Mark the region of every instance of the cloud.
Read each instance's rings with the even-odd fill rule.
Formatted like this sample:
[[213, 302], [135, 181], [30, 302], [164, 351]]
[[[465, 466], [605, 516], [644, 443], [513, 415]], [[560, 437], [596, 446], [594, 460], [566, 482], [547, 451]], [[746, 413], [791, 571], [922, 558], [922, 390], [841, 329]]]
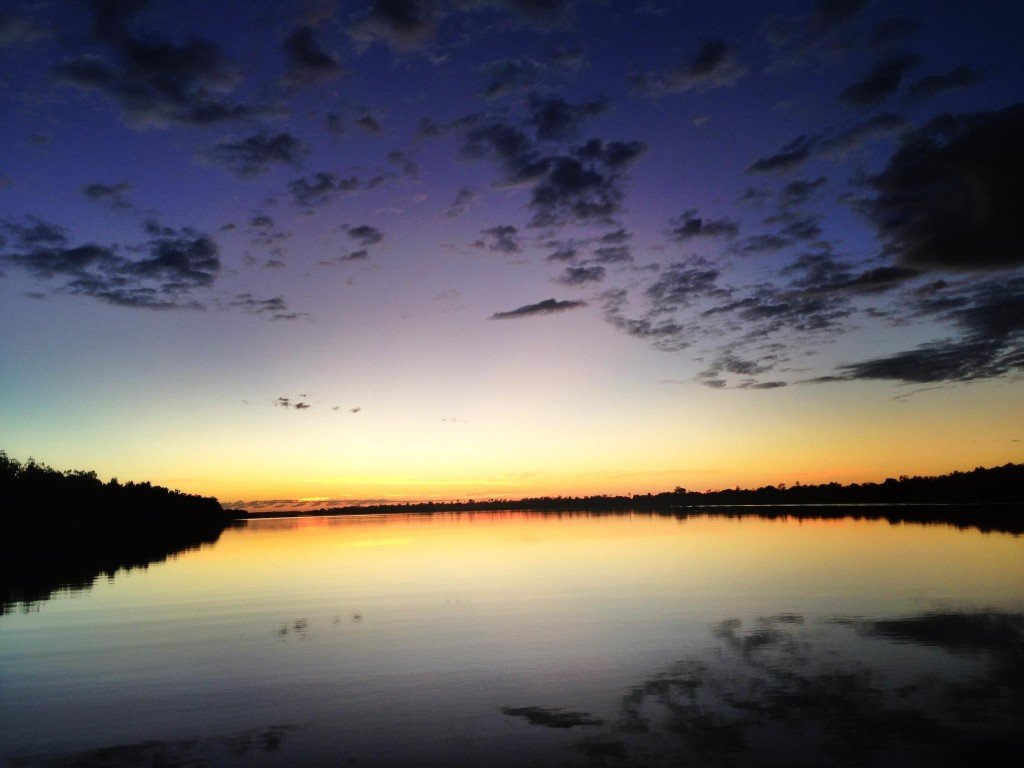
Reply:
[[513, 319], [533, 316], [559, 313], [586, 306], [586, 302], [566, 300], [560, 301], [552, 298], [533, 304], [525, 305], [510, 311], [498, 312], [491, 315], [491, 319]]
[[781, 225], [775, 232], [752, 235], [736, 242], [730, 248], [731, 252], [745, 255], [776, 252], [817, 240], [822, 234], [818, 216], [811, 214], [804, 214], [789, 210], [763, 219], [762, 223], [769, 225]]
[[133, 188], [128, 182], [121, 182], [113, 185], [108, 185], [100, 183], [90, 183], [81, 187], [81, 192], [90, 202], [101, 203], [107, 203], [116, 208], [128, 208], [132, 206], [123, 196]]
[[342, 178], [332, 172], [319, 172], [312, 175], [296, 179], [288, 184], [288, 188], [296, 204], [308, 208], [324, 204], [340, 193], [358, 189], [360, 185], [358, 178], [354, 177]]
[[373, 0], [370, 10], [363, 16], [350, 25], [349, 31], [356, 40], [365, 43], [380, 39], [396, 49], [408, 50], [420, 47], [432, 38], [435, 30], [436, 20], [435, 3], [431, 0]]
[[892, 113], [880, 113], [850, 128], [822, 137], [816, 145], [822, 154], [840, 158], [847, 153], [857, 150], [868, 142], [903, 132], [908, 128], [909, 124], [902, 118]]
[[571, 266], [566, 268], [563, 272], [556, 280], [557, 283], [570, 286], [578, 286], [602, 281], [605, 277], [606, 271], [603, 266], [581, 266], [579, 267]]
[[470, 159], [490, 159], [498, 164], [504, 175], [498, 186], [531, 185], [531, 198], [529, 204], [536, 212], [528, 225], [538, 227], [572, 223], [585, 224], [610, 224], [621, 208], [624, 197], [623, 185], [628, 168], [646, 149], [646, 144], [637, 141], [623, 142], [593, 138], [580, 145], [561, 150], [548, 148], [547, 142], [536, 138], [530, 134], [549, 130], [564, 136], [576, 132], [582, 119], [604, 108], [595, 106], [598, 102], [583, 105], [557, 104], [551, 114], [557, 116], [549, 120], [543, 112], [555, 102], [536, 99], [524, 124], [531, 132], [503, 120], [480, 115], [470, 115], [443, 126], [421, 124], [421, 135], [436, 136], [451, 130], [463, 131], [462, 154]]
[[749, 166], [747, 171], [756, 173], [783, 172], [793, 170], [807, 160], [818, 141], [818, 137], [800, 136], [782, 148], [778, 153], [758, 160]]
[[355, 120], [355, 125], [372, 135], [378, 136], [383, 133], [383, 127], [377, 118], [369, 114], [364, 114]]
[[692, 90], [705, 91], [726, 87], [732, 87], [746, 73], [746, 69], [735, 62], [733, 48], [722, 39], [704, 41], [697, 53], [686, 63], [665, 71], [660, 76], [649, 73], [631, 75], [630, 82], [635, 91], [643, 95], [656, 97], [672, 93], [684, 93]]
[[387, 160], [400, 169], [403, 175], [408, 179], [416, 180], [419, 173], [417, 164], [404, 153], [395, 149], [387, 154]]
[[0, 256], [0, 262], [17, 267], [40, 279], [56, 283], [56, 291], [96, 298], [113, 305], [154, 309], [201, 309], [205, 307], [195, 296], [196, 291], [211, 286], [220, 271], [219, 249], [213, 238], [188, 228], [177, 230], [152, 223], [147, 224], [148, 241], [128, 247], [99, 245], [94, 243], [72, 246], [65, 229], [31, 217], [26, 223], [6, 222], [0, 225], [10, 240]]
[[918, 64], [920, 58], [912, 54], [902, 54], [884, 60], [875, 65], [865, 78], [847, 87], [840, 95], [841, 101], [852, 106], [861, 107], [871, 107], [876, 106], [887, 100], [900, 86], [907, 71]]
[[517, 253], [521, 250], [518, 238], [518, 231], [516, 227], [511, 225], [500, 225], [482, 230], [482, 234], [488, 235], [492, 237], [493, 241], [489, 246], [489, 250], [508, 254]]
[[783, 207], [794, 207], [799, 206], [807, 202], [818, 190], [826, 185], [827, 181], [826, 177], [822, 176], [812, 180], [798, 179], [789, 183], [783, 188], [779, 204]]
[[265, 109], [230, 101], [226, 96], [238, 83], [239, 75], [215, 43], [195, 36], [180, 44], [164, 40], [153, 34], [135, 38], [128, 28], [128, 22], [144, 4], [136, 2], [94, 2], [93, 7], [93, 30], [97, 39], [108, 48], [114, 61], [94, 55], [79, 56], [54, 67], [52, 72], [57, 81], [84, 90], [97, 91], [118, 105], [130, 123], [142, 126], [164, 126], [170, 124], [206, 125], [265, 113]]
[[944, 75], [933, 75], [922, 78], [908, 88], [906, 98], [907, 102], [918, 103], [935, 97], [949, 91], [964, 89], [980, 81], [983, 77], [981, 73], [964, 65], [960, 65]]
[[293, 84], [308, 85], [328, 81], [342, 75], [344, 70], [335, 57], [325, 50], [317, 39], [315, 30], [311, 27], [303, 25], [296, 28], [284, 41], [284, 48], [287, 64], [286, 79]]
[[669, 265], [647, 289], [644, 294], [651, 306], [650, 316], [672, 313], [683, 307], [688, 307], [702, 299], [721, 299], [730, 297], [731, 292], [717, 284], [721, 273], [705, 260], [697, 258]]
[[607, 264], [630, 262], [633, 260], [630, 247], [626, 245], [615, 245], [611, 246], [603, 246], [594, 249], [593, 254], [596, 261]]
[[[267, 299], [258, 299], [250, 293], [243, 293], [237, 295], [227, 303], [227, 307], [264, 317], [270, 320], [294, 320], [306, 314], [291, 311], [283, 297], [275, 297]], [[287, 398], [278, 398], [276, 405], [288, 406]]]
[[[951, 338], [922, 345], [914, 349], [840, 366], [838, 378], [844, 380], [889, 380], [918, 384], [970, 381], [1024, 373], [1024, 278], [1016, 277], [1008, 280], [988, 281], [942, 297], [929, 291], [919, 296], [916, 308], [917, 313], [949, 323], [959, 334]], [[949, 289], [939, 286], [934, 289], [939, 293], [949, 293]]]
[[898, 150], [891, 156], [884, 170], [868, 181], [876, 196], [859, 202], [860, 209], [871, 219], [889, 254], [902, 265], [922, 269], [992, 269], [1024, 266], [1024, 245], [1019, 234], [1024, 215], [1024, 198], [1018, 193], [1024, 173], [1024, 103], [1000, 111], [936, 117], [919, 130], [905, 136]]
[[283, 163], [298, 167], [309, 152], [308, 144], [289, 133], [282, 132], [272, 136], [263, 132], [238, 140], [225, 140], [208, 149], [204, 156], [243, 177], [255, 176], [264, 172], [275, 163]]
[[622, 182], [628, 166], [647, 149], [643, 142], [605, 142], [599, 139], [592, 139], [585, 144], [571, 150], [569, 154], [546, 158], [545, 172], [533, 188], [530, 204], [536, 211], [530, 226], [549, 226], [561, 223], [611, 223], [621, 207], [624, 196]]
[[510, 94], [525, 93], [534, 87], [540, 79], [544, 69], [542, 65], [530, 59], [516, 58], [503, 58], [483, 64], [479, 70], [489, 81], [483, 92], [484, 96], [488, 98], [499, 98]]
[[542, 98], [535, 94], [530, 97], [530, 107], [532, 114], [527, 123], [534, 127], [537, 139], [541, 141], [559, 141], [578, 138], [583, 121], [607, 111], [608, 106], [604, 100], [597, 100], [580, 104], [574, 104], [555, 97]]
[[370, 225], [360, 225], [352, 227], [347, 227], [346, 231], [349, 237], [353, 238], [359, 241], [361, 245], [368, 246], [376, 244], [382, 241], [384, 237], [383, 233], [378, 229]]
[[735, 237], [739, 231], [737, 222], [727, 218], [715, 219], [706, 219], [698, 217], [696, 209], [689, 209], [678, 217], [671, 220], [672, 228], [668, 234], [671, 239], [678, 242], [682, 242], [697, 238], [715, 238], [719, 237], [730, 238]]
[[468, 188], [462, 188], [457, 193], [455, 198], [450, 206], [444, 211], [444, 215], [448, 217], [456, 217], [462, 214], [477, 198], [477, 194], [472, 190]]

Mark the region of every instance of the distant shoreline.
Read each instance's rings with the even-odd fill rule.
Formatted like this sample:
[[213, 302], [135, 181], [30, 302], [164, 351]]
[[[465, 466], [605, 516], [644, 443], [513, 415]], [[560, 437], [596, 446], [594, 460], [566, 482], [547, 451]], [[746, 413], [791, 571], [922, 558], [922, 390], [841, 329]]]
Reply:
[[1017, 535], [1024, 534], [1024, 503], [922, 503], [905, 502], [901, 503], [823, 504], [787, 504], [715, 505], [711, 504], [662, 507], [607, 507], [600, 508], [570, 507], [502, 507], [486, 508], [455, 505], [393, 505], [382, 507], [251, 514], [235, 519], [241, 521], [260, 521], [334, 517], [415, 516], [492, 514], [531, 514], [558, 517], [631, 515], [673, 517], [681, 520], [702, 517], [814, 520], [883, 520], [892, 524], [948, 525], [963, 529], [976, 529], [984, 533], [995, 532]]

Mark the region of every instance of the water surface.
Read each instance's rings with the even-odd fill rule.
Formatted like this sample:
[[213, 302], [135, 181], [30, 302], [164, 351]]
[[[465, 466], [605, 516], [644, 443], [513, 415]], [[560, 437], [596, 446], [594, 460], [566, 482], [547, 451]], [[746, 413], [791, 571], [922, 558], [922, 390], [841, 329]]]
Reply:
[[951, 765], [1022, 745], [1024, 701], [1024, 538], [1007, 534], [851, 519], [809, 520], [644, 515], [560, 515], [513, 513], [266, 519], [224, 532], [217, 543], [0, 617], [0, 760], [19, 765], [435, 765], [455, 763], [496, 765]]

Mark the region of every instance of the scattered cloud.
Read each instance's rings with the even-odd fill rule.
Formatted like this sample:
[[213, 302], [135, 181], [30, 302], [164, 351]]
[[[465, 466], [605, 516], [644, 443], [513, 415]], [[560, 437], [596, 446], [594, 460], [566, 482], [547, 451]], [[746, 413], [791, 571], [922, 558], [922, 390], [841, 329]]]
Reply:
[[188, 228], [177, 230], [150, 222], [145, 229], [149, 237], [145, 242], [131, 246], [87, 244], [72, 245], [65, 229], [39, 219], [29, 218], [23, 223], [7, 221], [0, 225], [7, 241], [0, 253], [0, 262], [19, 268], [39, 279], [56, 284], [56, 292], [93, 297], [114, 305], [153, 309], [202, 309], [206, 306], [196, 297], [196, 292], [212, 285], [220, 270], [219, 248], [212, 237]]
[[577, 286], [604, 281], [606, 273], [605, 267], [599, 266], [571, 266], [566, 268], [557, 279], [556, 282], [563, 285]]
[[208, 149], [205, 154], [206, 158], [225, 167], [240, 176], [249, 177], [263, 173], [276, 163], [282, 163], [298, 167], [309, 152], [309, 146], [291, 133], [283, 132], [272, 135], [261, 132], [242, 139], [226, 139]]
[[919, 63], [921, 57], [911, 54], [902, 54], [881, 61], [861, 80], [847, 87], [840, 95], [840, 100], [849, 105], [857, 107], [875, 107], [884, 102], [898, 90], [907, 71]]
[[490, 236], [493, 240], [488, 247], [492, 251], [508, 254], [517, 253], [521, 250], [518, 234], [518, 230], [515, 226], [509, 225], [499, 225], [483, 230], [482, 234]]
[[910, 86], [907, 91], [906, 98], [908, 102], [919, 103], [936, 97], [946, 92], [967, 88], [980, 81], [983, 77], [982, 73], [967, 66], [960, 65], [943, 75], [931, 75], [920, 79]]
[[738, 235], [739, 229], [738, 223], [728, 218], [712, 219], [705, 219], [698, 216], [696, 209], [689, 209], [678, 217], [671, 220], [672, 228], [669, 232], [669, 238], [680, 243], [697, 238], [732, 238]]
[[313, 175], [296, 179], [289, 183], [288, 189], [297, 205], [307, 208], [311, 208], [325, 204], [342, 192], [354, 191], [360, 187], [359, 179], [355, 176], [343, 178], [332, 172], [318, 172]]
[[411, 50], [422, 46], [432, 38], [435, 30], [437, 16], [433, 0], [373, 0], [370, 10], [363, 16], [355, 20], [349, 27], [349, 31], [353, 38], [364, 44], [379, 40], [397, 49], [404, 50]]
[[382, 241], [384, 237], [383, 233], [378, 229], [370, 225], [359, 225], [355, 226], [346, 227], [346, 231], [348, 236], [359, 241], [361, 245], [366, 246], [374, 245]]
[[298, 27], [284, 39], [284, 50], [287, 62], [287, 70], [286, 79], [293, 84], [308, 85], [332, 80], [343, 74], [344, 70], [337, 58], [325, 49], [317, 38], [315, 29], [310, 26], [303, 25]]
[[630, 79], [632, 87], [640, 94], [655, 97], [673, 93], [683, 93], [693, 90], [698, 92], [733, 86], [746, 72], [746, 68], [736, 63], [734, 48], [720, 38], [703, 42], [699, 50], [685, 63], [658, 74], [633, 74]]
[[795, 169], [808, 159], [818, 140], [818, 137], [800, 136], [785, 146], [777, 153], [758, 160], [749, 166], [748, 172], [760, 173], [777, 172], [785, 172]]
[[491, 315], [491, 319], [514, 319], [542, 315], [555, 314], [586, 306], [586, 302], [581, 301], [564, 300], [560, 301], [552, 298], [533, 304], [525, 305], [510, 311], [498, 312]]
[[84, 185], [81, 189], [82, 194], [91, 202], [108, 204], [116, 208], [130, 208], [131, 204], [126, 200], [125, 196], [131, 189], [131, 185], [126, 181], [111, 185], [100, 183], [92, 183]]
[[228, 95], [240, 81], [238, 71], [226, 58], [217, 44], [200, 37], [191, 37], [181, 44], [164, 40], [154, 34], [135, 37], [128, 24], [144, 4], [139, 2], [95, 2], [93, 6], [93, 32], [96, 40], [107, 48], [109, 57], [88, 54], [72, 58], [54, 67], [52, 73], [58, 82], [83, 90], [99, 92], [119, 106], [129, 123], [140, 126], [165, 126], [171, 124], [207, 125], [263, 114], [266, 109], [229, 100]]
[[874, 195], [856, 204], [872, 221], [889, 254], [902, 265], [922, 269], [946, 269], [963, 270], [1019, 267], [1024, 265], [1024, 249], [1020, 237], [1020, 224], [1024, 217], [1019, 185], [1024, 173], [1024, 103], [1000, 111], [959, 115], [939, 115], [920, 129], [906, 135], [884, 170], [867, 181]]

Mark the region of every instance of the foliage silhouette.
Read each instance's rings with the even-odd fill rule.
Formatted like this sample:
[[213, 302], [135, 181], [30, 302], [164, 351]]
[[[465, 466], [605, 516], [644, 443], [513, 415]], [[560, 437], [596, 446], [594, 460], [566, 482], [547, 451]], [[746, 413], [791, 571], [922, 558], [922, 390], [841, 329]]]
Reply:
[[697, 514], [746, 515], [765, 517], [884, 519], [893, 522], [942, 523], [988, 531], [1024, 533], [1024, 465], [1009, 464], [1000, 467], [953, 473], [935, 477], [902, 477], [878, 483], [842, 485], [834, 482], [820, 485], [766, 486], [755, 489], [731, 489], [696, 492], [677, 487], [674, 491], [655, 494], [538, 497], [333, 507], [301, 512], [262, 512], [251, 517], [267, 516], [340, 515], [518, 510], [580, 512], [625, 511], [668, 512], [681, 517]]
[[104, 484], [92, 471], [73, 470], [61, 472], [31, 459], [21, 464], [0, 450], [0, 497], [8, 501], [3, 535], [0, 539], [0, 615], [20, 604], [26, 609], [60, 589], [88, 589], [99, 575], [113, 576], [119, 569], [142, 568], [186, 550], [215, 542], [232, 518], [215, 499], [173, 491], [147, 483], [119, 483], [115, 478]]

